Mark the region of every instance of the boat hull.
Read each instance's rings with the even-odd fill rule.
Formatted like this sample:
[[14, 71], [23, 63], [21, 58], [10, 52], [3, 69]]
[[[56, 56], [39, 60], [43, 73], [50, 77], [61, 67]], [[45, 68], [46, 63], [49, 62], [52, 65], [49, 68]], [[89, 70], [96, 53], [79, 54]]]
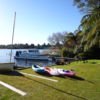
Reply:
[[37, 60], [42, 61], [51, 61], [49, 59], [45, 59], [41, 58], [43, 59], [38, 58], [34, 59], [36, 58], [31, 58], [19, 57], [14, 57], [14, 59], [25, 60], [32, 60], [39, 61]]

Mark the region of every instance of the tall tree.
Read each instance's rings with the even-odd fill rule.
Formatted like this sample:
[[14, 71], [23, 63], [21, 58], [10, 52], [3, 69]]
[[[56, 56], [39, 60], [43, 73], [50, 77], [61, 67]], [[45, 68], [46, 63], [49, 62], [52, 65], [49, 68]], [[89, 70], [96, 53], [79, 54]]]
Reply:
[[94, 8], [90, 13], [86, 15], [82, 18], [81, 25], [80, 25], [82, 28], [82, 33], [83, 37], [81, 42], [83, 43], [86, 42], [85, 45], [85, 50], [95, 45], [96, 45], [100, 46], [100, 7], [98, 8]]
[[82, 32], [81, 31], [82, 39], [81, 44], [84, 44], [84, 50], [87, 50], [92, 47], [96, 45], [99, 47], [100, 47], [100, 0], [74, 0], [74, 2], [77, 6], [77, 7], [81, 9], [81, 11], [85, 12], [86, 14], [86, 15], [82, 17], [84, 18], [82, 18], [80, 27], [79, 27]]

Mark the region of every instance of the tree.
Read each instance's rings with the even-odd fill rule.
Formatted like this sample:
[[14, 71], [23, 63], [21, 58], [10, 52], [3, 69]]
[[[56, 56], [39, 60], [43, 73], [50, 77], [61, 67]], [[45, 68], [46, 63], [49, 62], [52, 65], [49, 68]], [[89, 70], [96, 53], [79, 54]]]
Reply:
[[87, 13], [89, 13], [89, 11], [94, 9], [95, 8], [100, 6], [100, 0], [74, 0], [74, 5], [78, 6], [76, 7], [80, 9], [80, 11]]
[[85, 41], [84, 50], [86, 50], [90, 48], [95, 45], [99, 45], [97, 46], [100, 47], [100, 6], [99, 8], [95, 8], [88, 14], [84, 16], [83, 17], [81, 21], [81, 23], [80, 27], [82, 28], [82, 33], [81, 31], [82, 36], [82, 40], [81, 43], [82, 45]]
[[35, 46], [36, 45], [32, 44], [31, 43], [30, 48], [35, 48]]
[[48, 40], [50, 44], [60, 49], [61, 48], [62, 48], [63, 43], [64, 45], [65, 32], [63, 33], [57, 32], [59, 33], [53, 33], [52, 36], [49, 36]]
[[74, 57], [74, 55], [73, 51], [66, 49], [68, 48], [63, 47], [61, 50], [61, 56], [64, 57]]
[[65, 41], [66, 41], [65, 44], [66, 47], [72, 50], [73, 49], [77, 46], [75, 45], [78, 45], [78, 39], [77, 35], [72, 33], [71, 31], [70, 33], [66, 34]]
[[85, 17], [84, 15], [81, 21], [81, 24], [79, 28], [82, 28], [80, 29], [81, 31], [81, 37], [82, 35], [81, 45], [84, 44], [84, 49], [85, 51], [92, 47], [93, 46], [98, 45], [99, 48], [100, 46], [100, 0], [74, 0], [75, 4], [76, 2], [77, 7], [81, 9], [81, 11], [83, 11], [87, 10]]
[[[74, 0], [74, 3], [80, 10], [82, 12], [85, 14], [82, 19], [81, 22], [80, 27], [79, 25], [79, 29], [81, 32], [79, 33], [81, 37], [81, 43], [76, 50], [76, 53], [82, 53], [83, 56], [88, 58], [100, 58], [98, 55], [98, 51], [100, 50], [100, 0]], [[96, 54], [96, 57], [95, 56]]]

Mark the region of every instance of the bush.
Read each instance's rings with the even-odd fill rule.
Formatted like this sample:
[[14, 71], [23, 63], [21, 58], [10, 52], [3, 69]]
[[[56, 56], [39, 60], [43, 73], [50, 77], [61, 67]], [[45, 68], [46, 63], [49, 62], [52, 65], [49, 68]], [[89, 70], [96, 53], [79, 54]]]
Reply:
[[96, 46], [93, 47], [88, 50], [89, 51], [84, 52], [84, 57], [88, 59], [100, 59], [100, 48]]
[[61, 56], [64, 57], [74, 57], [74, 55], [73, 51], [70, 51], [65, 48], [62, 48], [61, 52]]

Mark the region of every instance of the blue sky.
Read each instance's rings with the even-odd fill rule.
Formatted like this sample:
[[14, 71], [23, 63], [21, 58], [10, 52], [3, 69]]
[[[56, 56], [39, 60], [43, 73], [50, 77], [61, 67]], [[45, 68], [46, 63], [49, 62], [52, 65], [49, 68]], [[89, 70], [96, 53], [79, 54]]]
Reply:
[[16, 10], [16, 21], [15, 30], [14, 43], [27, 43], [32, 44], [30, 43], [39, 44], [48, 43], [47, 39], [52, 33], [68, 31], [66, 32], [74, 32], [77, 28], [79, 26], [82, 15], [79, 11], [74, 5], [73, 7], [73, 0], [0, 0], [0, 44], [11, 44], [13, 22], [14, 18], [14, 13]]

